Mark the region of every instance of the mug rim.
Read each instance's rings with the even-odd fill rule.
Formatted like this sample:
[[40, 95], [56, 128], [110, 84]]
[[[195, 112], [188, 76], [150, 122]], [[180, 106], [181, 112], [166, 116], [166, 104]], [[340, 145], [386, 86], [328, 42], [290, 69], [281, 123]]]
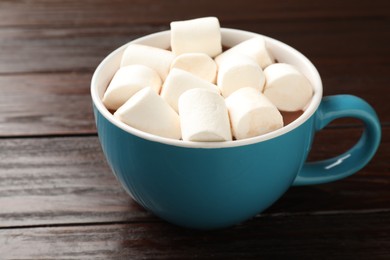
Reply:
[[225, 28], [221, 28], [222, 40], [224, 34], [240, 34], [250, 38], [256, 36], [261, 36], [265, 38], [266, 44], [270, 43], [286, 50], [303, 61], [313, 77], [315, 82], [311, 81], [314, 91], [312, 98], [308, 106], [304, 109], [304, 113], [286, 126], [268, 133], [259, 136], [238, 140], [219, 142], [199, 142], [178, 140], [159, 136], [142, 131], [128, 125], [116, 119], [113, 115], [104, 105], [98, 93], [98, 75], [104, 73], [104, 69], [118, 53], [122, 51], [130, 44], [138, 43], [142, 45], [142, 42], [147, 41], [170, 34], [170, 30], [153, 33], [133, 40], [121, 46], [113, 51], [102, 60], [94, 72], [92, 78], [90, 91], [93, 103], [96, 109], [111, 123], [128, 133], [143, 139], [168, 145], [180, 147], [193, 148], [224, 148], [244, 146], [266, 141], [283, 135], [297, 128], [308, 120], [316, 111], [321, 101], [323, 88], [321, 79], [319, 73], [314, 65], [307, 57], [297, 50], [290, 46], [278, 40], [261, 34], [237, 29]]

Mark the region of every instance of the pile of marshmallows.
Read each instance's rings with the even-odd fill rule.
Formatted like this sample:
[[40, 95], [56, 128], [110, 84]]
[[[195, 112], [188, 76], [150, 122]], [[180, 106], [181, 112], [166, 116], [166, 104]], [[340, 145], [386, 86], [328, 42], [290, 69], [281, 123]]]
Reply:
[[122, 57], [120, 68], [113, 77], [103, 97], [103, 103], [110, 110], [115, 111], [114, 117], [130, 126], [148, 133], [164, 137], [187, 141], [209, 142], [239, 140], [264, 134], [283, 127], [283, 118], [279, 111], [294, 111], [303, 110], [313, 96], [313, 90], [309, 81], [292, 64], [276, 63], [266, 48], [265, 39], [260, 36], [249, 39], [233, 47], [222, 53], [221, 36], [219, 21], [214, 17], [202, 18], [171, 23], [171, 51], [139, 44], [129, 44]]

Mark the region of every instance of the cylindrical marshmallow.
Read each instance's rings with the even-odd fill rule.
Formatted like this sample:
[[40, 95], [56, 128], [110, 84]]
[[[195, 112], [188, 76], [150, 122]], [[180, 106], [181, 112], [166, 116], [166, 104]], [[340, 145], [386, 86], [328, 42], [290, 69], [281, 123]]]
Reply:
[[226, 98], [232, 93], [240, 88], [246, 87], [250, 87], [254, 88], [259, 91], [262, 91], [265, 83], [265, 78], [262, 70], [258, 64], [250, 58], [246, 56], [238, 54], [233, 54], [223, 59], [219, 65], [219, 69], [218, 73], [217, 84], [221, 91], [222, 95]]
[[161, 92], [161, 97], [178, 113], [178, 101], [180, 96], [186, 91], [195, 88], [201, 88], [210, 90], [215, 92], [219, 94], [219, 90], [217, 86], [194, 75], [186, 71], [179, 69], [173, 68], [170, 72], [166, 80], [163, 85]]
[[180, 121], [178, 115], [150, 86], [139, 91], [134, 95], [114, 113], [115, 117], [124, 123], [139, 130], [152, 134], [168, 138], [177, 139], [181, 139]]
[[309, 102], [313, 94], [313, 88], [308, 79], [293, 66], [285, 63], [278, 63], [268, 66], [264, 71], [266, 79], [266, 84], [264, 90], [264, 94], [280, 111], [294, 111], [303, 110]]
[[121, 67], [129, 65], [138, 64], [144, 65], [149, 67], [155, 70], [159, 75], [163, 81], [164, 81], [169, 72], [171, 64], [175, 57], [175, 55], [170, 51], [162, 49], [144, 45], [136, 44], [130, 44], [126, 49], [122, 57], [121, 63]]
[[237, 140], [242, 139], [249, 138], [265, 134], [280, 128], [283, 127], [283, 120], [282, 116], [278, 110], [265, 96], [254, 89], [249, 87], [246, 87], [238, 90], [230, 95], [225, 101], [228, 108], [233, 135]]
[[185, 53], [178, 56], [174, 60], [171, 65], [171, 69], [176, 68], [184, 70], [193, 74], [203, 79], [212, 83], [215, 83], [216, 79], [217, 71], [217, 66], [213, 59], [207, 55], [203, 53]]
[[220, 27], [218, 19], [215, 17], [204, 17], [206, 18], [201, 18], [183, 21], [171, 22], [170, 26], [171, 28], [171, 44], [172, 50], [175, 55], [179, 55], [185, 53], [190, 53], [197, 52], [204, 53], [211, 57], [214, 57], [218, 55], [222, 52], [221, 37]]
[[257, 36], [255, 37], [240, 43], [234, 46], [220, 55], [215, 58], [215, 62], [216, 61], [218, 65], [222, 59], [234, 53], [238, 53], [249, 57], [256, 61], [262, 69], [266, 68], [268, 66], [273, 63], [274, 63], [274, 59], [271, 54], [266, 47], [266, 43], [264, 37]]
[[121, 68], [116, 72], [107, 89], [103, 97], [103, 102], [108, 109], [115, 110], [125, 103], [129, 98], [141, 89], [145, 87], [152, 87], [158, 94], [162, 84], [162, 82], [159, 76], [155, 71], [148, 67], [141, 65], [129, 65]]
[[196, 88], [189, 90], [182, 94], [179, 100], [179, 111], [181, 123], [182, 137], [184, 141], [214, 142], [221, 141], [228, 141], [232, 140], [229, 118], [225, 102], [222, 96], [215, 92], [205, 89]]

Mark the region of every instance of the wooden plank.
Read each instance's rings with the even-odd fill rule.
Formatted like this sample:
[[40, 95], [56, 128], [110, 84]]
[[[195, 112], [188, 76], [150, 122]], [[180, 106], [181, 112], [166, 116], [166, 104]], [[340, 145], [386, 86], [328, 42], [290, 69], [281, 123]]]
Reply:
[[8, 229], [0, 230], [0, 251], [3, 258], [10, 259], [50, 259], [54, 258], [79, 259], [186, 259], [257, 259], [281, 257], [293, 258], [334, 259], [388, 259], [390, 255], [390, 212], [378, 214], [352, 214], [321, 216], [265, 217], [256, 219], [242, 225], [227, 229], [207, 232], [182, 229], [165, 223], [139, 223], [116, 225], [29, 228], [25, 229]]
[[103, 157], [97, 137], [77, 137], [79, 138], [25, 139], [8, 139], [0, 140], [0, 226], [63, 223], [76, 223], [132, 220], [146, 217], [150, 214], [139, 208], [122, 189], [109, 169]]
[[39, 135], [56, 134], [58, 135], [75, 133], [79, 134], [84, 133], [96, 133], [96, 129], [93, 117], [89, 86], [91, 78], [90, 73], [60, 73], [58, 74], [30, 74], [20, 75], [0, 76], [0, 136]]
[[163, 30], [167, 27], [151, 26], [126, 26], [128, 27], [82, 28], [40, 29], [32, 28], [0, 29], [0, 74], [8, 73], [55, 72], [76, 72], [85, 71], [92, 72], [104, 57], [114, 50], [132, 39], [151, 33]]
[[[66, 137], [62, 138], [40, 138], [6, 139], [0, 140], [0, 227], [15, 226], [102, 222], [144, 221], [157, 219], [134, 203], [118, 184], [106, 164], [96, 137]], [[390, 184], [388, 176], [390, 169], [390, 162], [388, 158], [390, 151], [390, 128], [386, 127], [384, 131], [382, 144], [377, 154], [369, 165], [354, 176], [338, 182], [321, 185], [305, 187], [296, 187], [287, 192], [285, 196], [264, 214], [316, 213], [321, 214], [328, 212], [343, 212], [367, 210], [380, 211], [390, 209]], [[323, 131], [316, 140], [311, 154], [313, 159], [329, 157], [344, 151], [353, 144], [360, 134], [360, 130], [352, 128], [337, 128]]]
[[92, 24], [97, 25], [136, 24], [144, 23], [166, 24], [173, 20], [179, 20], [214, 15], [225, 21], [258, 21], [307, 18], [312, 19], [337, 18], [345, 18], [381, 16], [388, 16], [390, 7], [388, 1], [383, 0], [374, 2], [348, 0], [344, 1], [330, 0], [325, 2], [319, 1], [300, 1], [299, 6], [295, 1], [291, 0], [280, 2], [260, 2], [255, 0], [233, 1], [226, 1], [222, 3], [204, 0], [193, 2], [148, 0], [138, 1], [114, 0], [109, 2], [102, 0], [93, 1], [87, 0], [80, 1], [72, 0], [66, 2], [57, 0], [0, 1], [0, 26], [31, 26], [88, 25]]
[[[382, 37], [390, 30], [390, 26], [386, 19], [369, 19], [367, 20], [297, 20], [287, 22], [281, 21], [269, 21], [262, 23], [222, 23], [222, 26], [253, 31], [274, 37], [291, 45], [305, 54], [318, 66], [320, 71], [325, 77], [337, 74], [352, 78], [361, 75], [375, 73], [376, 76], [380, 73], [384, 74], [389, 70], [390, 48], [390, 37]], [[132, 39], [155, 32], [169, 29], [169, 23], [159, 26], [124, 26], [52, 28], [6, 28], [0, 29], [0, 73], [18, 73], [72, 71], [93, 71], [101, 60], [109, 53]]]

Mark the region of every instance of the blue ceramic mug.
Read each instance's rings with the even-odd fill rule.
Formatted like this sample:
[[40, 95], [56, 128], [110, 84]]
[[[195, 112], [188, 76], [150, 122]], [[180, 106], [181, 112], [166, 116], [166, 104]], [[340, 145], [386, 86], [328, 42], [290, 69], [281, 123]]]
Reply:
[[[104, 106], [101, 99], [108, 84], [118, 68], [126, 45], [114, 51], [103, 60], [94, 73], [91, 84], [91, 92], [98, 135], [107, 161], [118, 180], [133, 199], [145, 208], [161, 218], [177, 225], [199, 229], [210, 229], [226, 227], [242, 222], [261, 212], [277, 200], [293, 185], [309, 185], [334, 181], [351, 175], [366, 165], [373, 156], [379, 145], [381, 133], [379, 120], [373, 108], [360, 98], [349, 95], [339, 95], [322, 98], [322, 84], [318, 71], [306, 57], [288, 45], [269, 37], [265, 37], [269, 49], [278, 61], [294, 65], [310, 80], [314, 88], [314, 95], [311, 102], [303, 114], [297, 119], [283, 128], [264, 135], [244, 140], [208, 143], [173, 140], [145, 133], [116, 120]], [[363, 121], [365, 129], [359, 141], [348, 151], [336, 157], [323, 161], [305, 163], [315, 132], [320, 130], [333, 120], [343, 117], [352, 117]], [[221, 29], [224, 46], [232, 46], [259, 34], [234, 29]], [[168, 49], [170, 45], [170, 31], [165, 31], [140, 38], [132, 42]]]

